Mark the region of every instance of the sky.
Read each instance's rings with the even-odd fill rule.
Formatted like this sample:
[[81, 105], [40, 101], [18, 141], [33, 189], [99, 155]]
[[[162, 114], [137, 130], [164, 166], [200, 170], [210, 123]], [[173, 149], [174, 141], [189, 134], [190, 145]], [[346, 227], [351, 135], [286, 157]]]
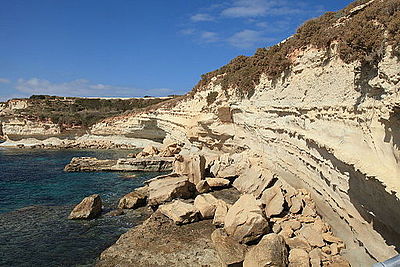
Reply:
[[110, 96], [119, 97], [162, 96], [187, 93], [199, 81], [201, 74], [214, 70], [226, 64], [237, 55], [252, 55], [257, 48], [271, 46], [289, 37], [304, 21], [318, 16], [327, 11], [337, 11], [353, 1], [347, 0], [324, 1], [312, 0], [162, 0], [0, 0], [0, 102], [10, 98], [27, 97], [33, 94], [44, 94], [64, 96]]

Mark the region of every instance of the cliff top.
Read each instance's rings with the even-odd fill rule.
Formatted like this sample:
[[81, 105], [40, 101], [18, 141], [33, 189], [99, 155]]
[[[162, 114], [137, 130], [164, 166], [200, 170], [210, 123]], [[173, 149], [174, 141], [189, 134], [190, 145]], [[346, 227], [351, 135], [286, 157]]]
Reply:
[[284, 72], [290, 69], [293, 62], [292, 56], [301, 51], [311, 47], [327, 51], [335, 45], [339, 57], [347, 64], [358, 60], [362, 64], [370, 64], [374, 65], [378, 63], [386, 51], [385, 47], [390, 44], [393, 48], [393, 56], [400, 56], [400, 0], [360, 0], [354, 2], [345, 8], [337, 12], [328, 12], [318, 18], [307, 21], [300, 27], [294, 35], [277, 45], [267, 48], [259, 48], [253, 56], [238, 56], [229, 63], [221, 68], [203, 75], [200, 81], [193, 89], [191, 95], [200, 90], [211, 81], [212, 77], [217, 77], [216, 83], [220, 83], [225, 91], [230, 88], [236, 89], [238, 95], [250, 97], [254, 92], [254, 88], [263, 72], [272, 79], [279, 77]]

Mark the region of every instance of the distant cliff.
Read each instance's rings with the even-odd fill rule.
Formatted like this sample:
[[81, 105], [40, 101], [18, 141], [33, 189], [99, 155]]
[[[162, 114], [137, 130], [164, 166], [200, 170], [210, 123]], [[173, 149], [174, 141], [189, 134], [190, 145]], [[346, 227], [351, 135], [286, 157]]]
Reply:
[[137, 111], [148, 107], [171, 99], [173, 97], [155, 98], [151, 97], [143, 98], [112, 99], [100, 98], [83, 98], [61, 97], [41, 95], [37, 95], [26, 99], [13, 99], [4, 103], [0, 103], [0, 134], [4, 136], [13, 137], [38, 136], [48, 137], [63, 134], [77, 134], [84, 133], [89, 127], [105, 118], [131, 112]]
[[338, 12], [330, 12], [319, 18], [305, 23], [293, 37], [273, 47], [259, 49], [253, 57], [239, 57], [220, 69], [204, 75], [201, 81], [184, 99], [173, 105], [165, 105], [149, 112], [111, 118], [94, 125], [90, 130], [96, 134], [119, 134], [140, 136], [151, 132], [160, 137], [185, 143], [185, 148], [196, 153], [237, 153], [245, 150], [257, 157], [260, 163], [297, 188], [305, 188], [312, 192], [320, 213], [333, 227], [336, 234], [346, 241], [348, 249], [347, 258], [354, 263], [363, 256], [381, 261], [393, 256], [400, 247], [400, 164], [400, 60], [400, 0], [373, 1], [358, 1]]

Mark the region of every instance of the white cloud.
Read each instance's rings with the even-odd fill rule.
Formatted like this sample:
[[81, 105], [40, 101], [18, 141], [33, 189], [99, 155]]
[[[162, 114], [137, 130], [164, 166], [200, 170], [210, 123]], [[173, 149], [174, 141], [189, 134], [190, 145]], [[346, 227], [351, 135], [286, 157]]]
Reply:
[[11, 81], [5, 78], [0, 78], [0, 83], [5, 83], [3, 84], [7, 83], [10, 83]]
[[190, 20], [191, 19], [194, 22], [213, 21], [214, 19], [215, 18], [210, 15], [205, 13], [198, 13], [198, 14], [191, 16]]
[[201, 33], [200, 38], [201, 38], [203, 42], [209, 43], [216, 42], [219, 40], [218, 34], [214, 32], [206, 31]]
[[173, 93], [172, 89], [163, 88], [146, 90], [137, 88], [99, 84], [92, 83], [88, 80], [84, 79], [79, 79], [62, 83], [54, 83], [44, 79], [32, 78], [27, 80], [23, 79], [18, 79], [15, 88], [20, 92], [30, 94], [43, 94], [65, 96], [78, 96], [82, 97], [87, 96], [100, 96], [98, 97], [113, 96], [130, 97], [147, 95], [160, 96]]
[[196, 30], [191, 28], [187, 29], [184, 29], [179, 31], [180, 34], [187, 35], [191, 35], [195, 34]]
[[258, 44], [262, 44], [266, 42], [273, 41], [273, 39], [272, 38], [268, 38], [264, 36], [262, 31], [258, 31], [246, 29], [246, 30], [241, 31], [234, 34], [228, 39], [229, 44], [238, 48], [245, 49], [251, 48], [256, 46]]

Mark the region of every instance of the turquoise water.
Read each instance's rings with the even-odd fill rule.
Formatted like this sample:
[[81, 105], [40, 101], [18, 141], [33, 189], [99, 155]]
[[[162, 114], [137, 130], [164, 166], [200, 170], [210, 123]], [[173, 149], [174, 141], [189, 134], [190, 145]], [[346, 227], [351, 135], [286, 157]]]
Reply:
[[139, 223], [145, 218], [145, 213], [138, 211], [131, 211], [122, 216], [112, 217], [102, 215], [99, 219], [88, 221], [72, 221], [65, 219], [73, 207], [85, 196], [96, 193], [101, 195], [106, 212], [115, 208], [119, 198], [125, 194], [142, 185], [144, 181], [160, 174], [158, 173], [135, 173], [137, 178], [126, 178], [127, 173], [67, 173], [63, 171], [64, 166], [75, 156], [93, 156], [99, 158], [116, 158], [126, 155], [129, 151], [73, 151], [67, 150], [61, 151], [0, 149], [0, 266], [75, 266], [92, 265], [102, 251], [116, 241], [119, 236], [133, 226]]

